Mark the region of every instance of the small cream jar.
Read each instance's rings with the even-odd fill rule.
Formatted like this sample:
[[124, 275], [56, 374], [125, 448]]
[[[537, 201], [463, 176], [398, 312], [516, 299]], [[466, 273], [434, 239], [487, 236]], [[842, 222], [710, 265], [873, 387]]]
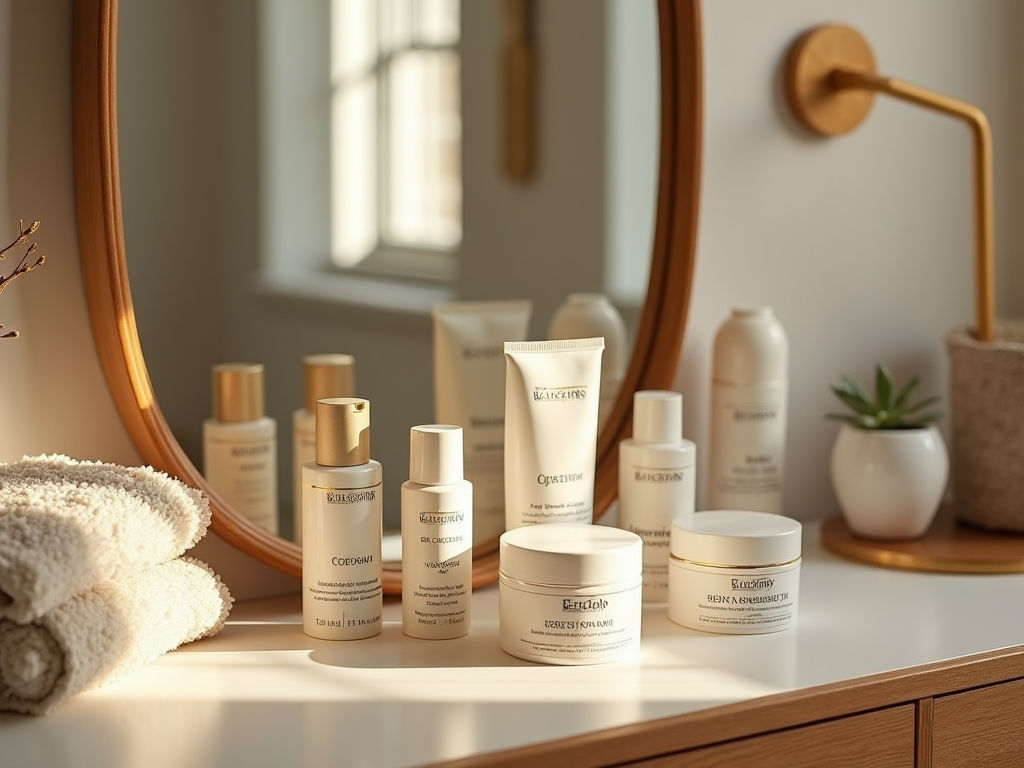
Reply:
[[634, 533], [611, 527], [578, 523], [553, 523], [521, 527], [505, 532], [499, 539], [499, 632], [501, 648], [509, 654], [529, 661], [565, 665], [595, 664], [626, 659], [636, 654], [640, 646], [642, 602], [642, 539]]
[[705, 511], [694, 514], [692, 522], [681, 519], [674, 522], [671, 530], [669, 572], [669, 618], [674, 622], [693, 629], [730, 634], [754, 634], [780, 631], [792, 625], [797, 615], [801, 553], [801, 526], [799, 522], [777, 514], [748, 511]]

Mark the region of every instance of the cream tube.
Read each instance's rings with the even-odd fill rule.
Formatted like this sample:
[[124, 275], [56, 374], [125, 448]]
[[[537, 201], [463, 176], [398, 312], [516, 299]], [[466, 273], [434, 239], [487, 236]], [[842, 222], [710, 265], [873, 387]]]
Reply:
[[505, 366], [502, 347], [503, 342], [523, 339], [527, 335], [532, 305], [528, 300], [485, 302], [446, 302], [433, 305], [435, 422], [462, 426], [464, 435], [465, 477], [474, 487], [474, 519], [473, 542], [478, 544], [497, 538], [505, 529], [504, 506], [504, 388]]
[[505, 410], [505, 524], [507, 530], [538, 523], [592, 523], [601, 368], [604, 339], [596, 338], [539, 342], [506, 342], [504, 346], [506, 361]]

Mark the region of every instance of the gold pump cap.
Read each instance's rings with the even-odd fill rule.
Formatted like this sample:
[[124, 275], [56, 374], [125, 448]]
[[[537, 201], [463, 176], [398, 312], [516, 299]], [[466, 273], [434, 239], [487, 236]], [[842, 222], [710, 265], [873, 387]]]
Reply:
[[304, 409], [313, 414], [316, 410], [316, 402], [321, 399], [343, 397], [353, 397], [355, 393], [355, 357], [347, 354], [325, 353], [303, 357], [304, 371]]
[[370, 402], [361, 398], [327, 398], [316, 401], [315, 441], [315, 462], [323, 466], [354, 466], [367, 463], [370, 459]]
[[262, 418], [265, 414], [264, 365], [259, 363], [250, 363], [239, 362], [217, 364], [212, 367], [212, 406], [214, 419], [220, 422], [241, 422], [252, 421]]

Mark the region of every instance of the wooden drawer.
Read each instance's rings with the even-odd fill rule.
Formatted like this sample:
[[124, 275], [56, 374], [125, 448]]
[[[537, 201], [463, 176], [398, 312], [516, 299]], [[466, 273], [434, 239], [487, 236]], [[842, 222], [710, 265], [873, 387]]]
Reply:
[[712, 746], [636, 763], [645, 768], [735, 768], [739, 766], [756, 766], [760, 768], [840, 768], [912, 768], [915, 764], [915, 705], [903, 705], [882, 710]]
[[960, 693], [934, 699], [932, 753], [932, 768], [958, 768], [965, 766], [980, 768], [987, 766], [1024, 766], [1024, 679]]

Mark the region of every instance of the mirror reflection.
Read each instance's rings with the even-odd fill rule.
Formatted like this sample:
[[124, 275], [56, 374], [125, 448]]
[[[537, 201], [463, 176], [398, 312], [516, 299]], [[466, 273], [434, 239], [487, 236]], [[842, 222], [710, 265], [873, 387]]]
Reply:
[[442, 301], [530, 300], [529, 338], [544, 339], [557, 309], [570, 293], [607, 293], [630, 328], [646, 289], [656, 195], [658, 100], [656, 8], [633, 0], [528, 2], [527, 45], [534, 58], [531, 171], [525, 176], [511, 173], [504, 160], [509, 136], [503, 68], [515, 30], [501, 0], [388, 2], [381, 0], [184, 0], [170, 4], [122, 0], [118, 20], [118, 128], [125, 238], [138, 328], [155, 392], [172, 431], [196, 466], [203, 467], [202, 423], [213, 414], [212, 367], [222, 362], [247, 361], [262, 363], [267, 415], [277, 424], [279, 532], [292, 537], [292, 420], [303, 404], [303, 356], [344, 352], [355, 359], [355, 393], [372, 401], [371, 452], [384, 466], [384, 525], [399, 526], [399, 487], [408, 476], [410, 426], [435, 421], [431, 307]]

